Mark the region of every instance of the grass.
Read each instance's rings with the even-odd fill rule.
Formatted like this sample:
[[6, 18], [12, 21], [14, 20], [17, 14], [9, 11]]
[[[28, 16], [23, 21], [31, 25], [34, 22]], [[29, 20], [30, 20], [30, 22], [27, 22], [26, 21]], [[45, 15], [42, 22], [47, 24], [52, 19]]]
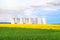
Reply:
[[60, 30], [55, 30], [51, 29], [47, 30], [49, 29], [33, 29], [27, 28], [29, 29], [23, 28], [9, 28], [7, 27], [3, 28], [5, 27], [0, 27], [0, 40], [60, 40]]

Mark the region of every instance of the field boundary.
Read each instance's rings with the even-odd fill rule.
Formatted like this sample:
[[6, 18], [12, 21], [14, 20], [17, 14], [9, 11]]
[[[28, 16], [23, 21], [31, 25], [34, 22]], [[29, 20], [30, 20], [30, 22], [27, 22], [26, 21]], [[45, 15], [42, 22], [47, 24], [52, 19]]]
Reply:
[[6, 27], [15, 28], [13, 27], [18, 28], [30, 28], [41, 29], [60, 29], [60, 25], [56, 24], [57, 25], [53, 24], [0, 24], [0, 27]]

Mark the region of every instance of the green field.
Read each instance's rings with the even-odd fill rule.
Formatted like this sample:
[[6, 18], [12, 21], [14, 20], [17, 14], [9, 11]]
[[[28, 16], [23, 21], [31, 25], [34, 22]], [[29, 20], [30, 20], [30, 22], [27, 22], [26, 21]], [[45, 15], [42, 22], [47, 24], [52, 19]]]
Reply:
[[56, 30], [48, 29], [50, 30], [46, 29], [30, 29], [18, 28], [0, 28], [0, 40], [60, 40], [60, 30]]

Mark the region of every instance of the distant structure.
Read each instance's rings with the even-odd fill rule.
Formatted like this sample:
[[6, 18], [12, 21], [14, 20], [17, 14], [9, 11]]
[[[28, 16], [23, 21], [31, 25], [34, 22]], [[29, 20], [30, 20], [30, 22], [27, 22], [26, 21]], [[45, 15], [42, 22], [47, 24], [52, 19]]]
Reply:
[[25, 24], [32, 24], [32, 18], [25, 18], [25, 22], [24, 20]]
[[44, 18], [12, 18], [11, 23], [12, 24], [46, 24], [46, 19]]
[[38, 24], [42, 24], [42, 20], [44, 20], [42, 18], [38, 18], [38, 20], [37, 18]]
[[42, 22], [44, 23], [41, 24], [46, 24], [46, 19], [44, 18], [42, 18]]
[[12, 18], [11, 20], [11, 24], [15, 24], [15, 18]]
[[46, 19], [44, 18], [38, 18], [38, 24], [46, 24]]
[[32, 18], [27, 18], [29, 19], [28, 24], [32, 24]]
[[23, 22], [23, 18], [17, 18], [17, 24], [25, 24]]
[[33, 18], [33, 24], [37, 24], [37, 18]]

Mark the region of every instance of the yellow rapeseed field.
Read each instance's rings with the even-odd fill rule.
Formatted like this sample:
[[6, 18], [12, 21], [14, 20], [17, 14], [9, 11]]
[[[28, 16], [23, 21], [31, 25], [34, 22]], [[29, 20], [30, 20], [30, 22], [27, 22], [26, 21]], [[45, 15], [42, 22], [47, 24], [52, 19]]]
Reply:
[[56, 25], [50, 24], [0, 24], [0, 27], [6, 27], [15, 28], [13, 27], [18, 28], [32, 28], [35, 29], [33, 28], [38, 29], [60, 29], [60, 25]]

